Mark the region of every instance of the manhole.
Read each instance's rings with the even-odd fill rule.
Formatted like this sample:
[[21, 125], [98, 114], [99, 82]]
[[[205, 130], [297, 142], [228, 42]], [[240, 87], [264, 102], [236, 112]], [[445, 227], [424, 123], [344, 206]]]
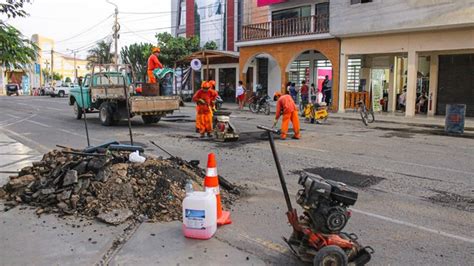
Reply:
[[344, 183], [351, 186], [362, 188], [366, 188], [375, 185], [384, 180], [384, 178], [371, 175], [366, 175], [336, 168], [316, 167], [318, 168], [309, 168], [302, 170], [310, 173], [317, 174], [326, 179]]

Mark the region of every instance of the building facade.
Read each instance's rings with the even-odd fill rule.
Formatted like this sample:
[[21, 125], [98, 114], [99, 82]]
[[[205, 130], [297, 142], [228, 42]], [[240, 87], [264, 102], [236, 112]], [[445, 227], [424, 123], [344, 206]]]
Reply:
[[326, 76], [333, 81], [330, 104], [332, 110], [337, 110], [339, 83], [339, 67], [340, 41], [330, 34], [329, 19], [329, 0], [311, 1], [297, 0], [293, 1], [275, 0], [255, 1], [259, 7], [268, 6], [265, 17], [266, 21], [243, 25], [237, 44], [240, 54], [240, 60], [241, 78], [248, 87], [254, 90], [256, 86], [262, 87], [265, 93], [272, 95], [278, 91], [285, 91], [288, 82], [294, 83], [298, 89], [304, 81], [307, 85], [314, 84], [315, 88], [322, 89], [322, 84]]
[[339, 94], [346, 96], [339, 98], [339, 111], [354, 107], [354, 94], [369, 91], [372, 98], [373, 107], [376, 111], [405, 112], [405, 116], [413, 116], [417, 113], [432, 115], [444, 115], [447, 104], [459, 103], [466, 104], [466, 114], [474, 117], [474, 0], [445, 0], [423, 1], [403, 0], [397, 1], [375, 0], [330, 0], [330, 22], [331, 34], [341, 39], [341, 74]]
[[202, 59], [203, 69], [195, 74], [196, 79], [193, 84], [199, 84], [200, 80], [211, 79], [216, 80], [216, 88], [223, 97], [225, 101], [235, 101], [235, 89], [240, 76], [239, 64], [235, 61], [235, 55], [237, 48], [235, 44], [241, 33], [242, 25], [250, 23], [267, 21], [267, 7], [259, 8], [256, 2], [251, 0], [172, 0], [172, 35], [184, 37], [199, 36], [201, 48], [207, 43], [212, 41], [217, 44], [217, 50], [225, 52], [219, 55], [229, 55], [223, 62], [218, 64], [211, 61], [208, 67], [205, 57]]

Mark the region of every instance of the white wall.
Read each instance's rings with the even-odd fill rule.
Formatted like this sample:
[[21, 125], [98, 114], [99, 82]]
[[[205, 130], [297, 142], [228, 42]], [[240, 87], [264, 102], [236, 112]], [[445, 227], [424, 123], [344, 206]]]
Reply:
[[274, 93], [281, 90], [281, 71], [279, 67], [277, 62], [270, 58], [269, 57], [268, 64], [268, 94], [271, 98], [272, 97]]
[[427, 29], [433, 29], [459, 27], [474, 26], [474, 0], [373, 0], [373, 2], [361, 4], [351, 5], [349, 0], [330, 0], [330, 34], [337, 36], [347, 36], [368, 35], [377, 33], [400, 32]]

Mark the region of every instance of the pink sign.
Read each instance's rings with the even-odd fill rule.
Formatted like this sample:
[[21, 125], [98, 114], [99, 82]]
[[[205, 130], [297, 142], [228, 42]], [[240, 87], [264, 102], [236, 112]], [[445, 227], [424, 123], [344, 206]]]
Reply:
[[260, 7], [262, 6], [276, 4], [285, 2], [288, 0], [257, 0], [257, 4], [259, 8]]
[[331, 81], [332, 79], [332, 68], [328, 67], [322, 67], [317, 69], [317, 86], [318, 90], [322, 91], [322, 84], [324, 80], [326, 75], [328, 76]]

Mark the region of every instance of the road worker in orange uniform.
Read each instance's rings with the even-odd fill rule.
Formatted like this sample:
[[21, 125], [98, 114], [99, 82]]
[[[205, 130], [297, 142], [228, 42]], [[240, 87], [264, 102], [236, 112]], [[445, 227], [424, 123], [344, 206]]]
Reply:
[[197, 103], [196, 126], [199, 129], [200, 137], [203, 138], [207, 132], [207, 137], [212, 137], [212, 119], [213, 117], [211, 107], [214, 103], [217, 97], [217, 92], [213, 90], [209, 90], [210, 86], [208, 82], [202, 82], [201, 89], [196, 92], [193, 97], [193, 101]]
[[152, 54], [149, 56], [148, 61], [147, 73], [148, 77], [148, 83], [157, 83], [155, 76], [153, 73], [154, 70], [158, 68], [163, 68], [163, 66], [159, 60], [160, 48], [158, 47], [153, 47], [152, 50]]
[[289, 122], [291, 122], [293, 126], [294, 134], [293, 139], [300, 139], [300, 127], [298, 115], [298, 110], [293, 99], [291, 95], [287, 94], [283, 95], [279, 92], [274, 93], [274, 100], [277, 101], [276, 108], [276, 114], [273, 127], [275, 127], [281, 115], [283, 116], [283, 119], [281, 129], [281, 139], [286, 139], [289, 126]]
[[[215, 86], [216, 82], [213, 80], [209, 80], [208, 82], [209, 86], [209, 90], [215, 91], [216, 92]], [[211, 108], [213, 112], [217, 110], [216, 109], [215, 100], [212, 104]]]

